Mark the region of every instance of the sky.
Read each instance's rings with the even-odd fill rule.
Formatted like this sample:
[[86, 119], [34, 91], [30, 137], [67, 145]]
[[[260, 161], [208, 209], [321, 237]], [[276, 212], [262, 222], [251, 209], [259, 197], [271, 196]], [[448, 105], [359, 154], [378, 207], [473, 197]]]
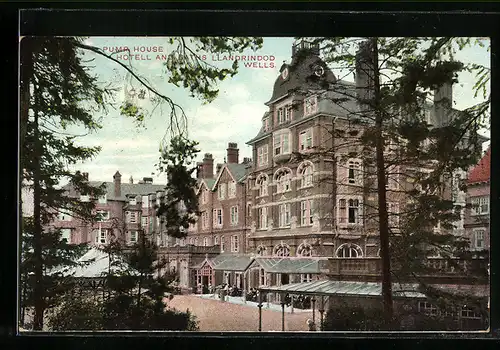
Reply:
[[[238, 143], [240, 161], [245, 157], [251, 157], [251, 148], [245, 144], [257, 134], [261, 126], [261, 118], [268, 108], [263, 104], [271, 98], [274, 82], [279, 74], [279, 69], [284, 61], [290, 64], [293, 38], [264, 38], [263, 47], [256, 53], [249, 49], [241, 55], [260, 55], [269, 60], [260, 62], [262, 67], [247, 67], [240, 65], [238, 74], [219, 83], [219, 95], [211, 104], [205, 104], [200, 100], [190, 96], [188, 89], [171, 85], [167, 82], [164, 74], [163, 57], [174, 49], [166, 37], [89, 37], [86, 43], [100, 48], [109, 54], [126, 45], [138, 59], [125, 60], [122, 52], [121, 62], [129, 64], [135, 72], [148, 80], [150, 84], [163, 94], [171, 98], [184, 109], [188, 119], [189, 138], [199, 142], [200, 151], [198, 162], [202, 159], [204, 153], [212, 153], [215, 159], [214, 164], [223, 163], [228, 142]], [[170, 111], [164, 107], [162, 112], [158, 109], [146, 118], [144, 127], [139, 127], [131, 120], [120, 115], [118, 111], [110, 108], [106, 114], [96, 116], [102, 119], [103, 128], [96, 132], [79, 138], [79, 143], [90, 146], [102, 146], [102, 152], [92, 160], [77, 164], [74, 169], [89, 173], [89, 181], [111, 181], [115, 171], [122, 173], [122, 181], [128, 181], [132, 175], [135, 183], [144, 177], [153, 177], [154, 183], [163, 183], [164, 176], [158, 175], [155, 166], [159, 156], [159, 145], [165, 134]], [[128, 75], [125, 69], [114, 62], [93, 53], [85, 52], [85, 59], [94, 58], [94, 62], [88, 63], [92, 73], [96, 75], [103, 84], [109, 83], [122, 89], [117, 93], [116, 102], [122, 102], [125, 96], [124, 88], [138, 90], [142, 87]], [[463, 109], [481, 101], [481, 97], [473, 98], [474, 75], [462, 72], [459, 76], [459, 83], [454, 86], [453, 93], [456, 109]], [[463, 50], [456, 57], [465, 62], [472, 62], [490, 67], [490, 55], [485, 48], [476, 47]], [[232, 61], [206, 54], [206, 62], [221, 67], [231, 67]], [[343, 79], [353, 81], [353, 76], [334, 70], [334, 74]], [[151, 110], [152, 106], [147, 98], [139, 102], [147, 110]], [[489, 137], [489, 130], [485, 130], [484, 134]], [[270, 67], [273, 62], [274, 68]]]

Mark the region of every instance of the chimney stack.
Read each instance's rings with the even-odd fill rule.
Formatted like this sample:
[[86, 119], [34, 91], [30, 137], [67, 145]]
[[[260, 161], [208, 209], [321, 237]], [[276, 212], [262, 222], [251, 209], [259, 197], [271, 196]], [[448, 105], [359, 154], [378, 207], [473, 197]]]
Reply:
[[131, 184], [135, 183], [133, 181], [133, 177], [131, 176], [130, 175], [129, 182]]
[[444, 126], [448, 125], [451, 120], [452, 110], [453, 95], [451, 82], [445, 83], [435, 90], [434, 95], [434, 107], [437, 125], [440, 126]]
[[213, 166], [214, 162], [212, 154], [208, 153], [207, 152], [204, 156], [203, 163], [203, 178], [210, 179], [214, 177], [214, 168]]
[[228, 142], [227, 155], [227, 163], [233, 163], [238, 164], [239, 162], [239, 150], [237, 144], [237, 143], [230, 142], [229, 144]]
[[216, 167], [216, 174], [218, 175], [223, 165], [224, 164], [218, 163]]
[[121, 175], [118, 170], [114, 175], [113, 177], [114, 183], [114, 193], [115, 197], [121, 197]]
[[243, 160], [243, 164], [247, 164], [252, 162], [252, 159], [248, 157], [244, 157]]

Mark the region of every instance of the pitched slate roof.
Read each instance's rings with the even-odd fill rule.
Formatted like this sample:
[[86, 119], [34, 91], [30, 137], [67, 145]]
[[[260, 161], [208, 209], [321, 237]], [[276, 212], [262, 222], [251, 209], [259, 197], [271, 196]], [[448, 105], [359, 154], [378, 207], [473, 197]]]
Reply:
[[259, 265], [267, 272], [280, 273], [320, 273], [319, 263], [319, 259], [299, 258], [296, 259], [292, 258], [283, 258], [279, 257], [269, 258], [259, 257], [255, 259], [255, 263]]
[[226, 166], [234, 178], [237, 182], [241, 181], [245, 176], [246, 174], [246, 170], [247, 164], [246, 164], [227, 163]]
[[236, 254], [225, 254], [223, 253], [212, 259], [212, 263], [214, 267], [214, 270], [237, 271], [245, 271], [250, 265], [253, 262], [254, 258], [248, 255]]
[[475, 167], [469, 172], [467, 180], [469, 184], [483, 182], [490, 182], [491, 160], [491, 146], [490, 146], [483, 157]]
[[[106, 194], [108, 200], [116, 200], [125, 201], [127, 200], [126, 195], [142, 195], [155, 194], [153, 193], [164, 191], [166, 185], [148, 184], [139, 184], [121, 183], [121, 194], [119, 197], [115, 196], [114, 187], [114, 182], [109, 182], [89, 181], [89, 185], [96, 187], [100, 186], [101, 184], [105, 184], [105, 188]], [[69, 184], [63, 188], [70, 190]]]

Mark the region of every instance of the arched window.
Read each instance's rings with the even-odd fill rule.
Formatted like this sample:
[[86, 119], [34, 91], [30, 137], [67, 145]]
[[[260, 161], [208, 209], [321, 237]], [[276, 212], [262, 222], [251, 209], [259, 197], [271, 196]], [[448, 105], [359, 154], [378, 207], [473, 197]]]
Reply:
[[300, 184], [301, 188], [306, 187], [312, 186], [313, 182], [313, 173], [314, 169], [312, 163], [308, 161], [301, 163], [297, 169], [297, 174], [300, 180]]
[[192, 245], [194, 245], [195, 241], [194, 243], [194, 238], [190, 238], [189, 240], [189, 244]]
[[194, 243], [195, 246], [198, 246], [199, 242], [198, 244], [198, 238], [195, 238]]
[[219, 244], [219, 238], [220, 237], [216, 236], [214, 238], [214, 244], [215, 246]]
[[273, 254], [273, 256], [283, 257], [287, 257], [290, 256], [290, 249], [288, 245], [281, 243], [274, 247]]
[[261, 245], [260, 244], [257, 248], [257, 255], [262, 256], [268, 255], [267, 254], [267, 248], [265, 246]]
[[260, 174], [256, 181], [256, 182], [258, 189], [258, 196], [267, 196], [268, 194], [268, 176], [264, 174]]
[[203, 246], [207, 247], [208, 245], [209, 247], [208, 237], [204, 237], [203, 242]]
[[355, 244], [345, 243], [338, 247], [338, 248], [336, 252], [336, 256], [340, 258], [359, 258], [363, 256], [363, 253], [361, 247]]
[[290, 169], [286, 168], [282, 168], [284, 169], [279, 169], [275, 174], [275, 179], [277, 186], [277, 193], [283, 193], [291, 190], [291, 173]]
[[184, 238], [183, 237], [180, 241], [180, 246], [185, 246], [186, 244], [186, 239]]
[[302, 257], [308, 257], [312, 256], [312, 247], [310, 244], [304, 243], [300, 245], [299, 246], [297, 249], [297, 256]]

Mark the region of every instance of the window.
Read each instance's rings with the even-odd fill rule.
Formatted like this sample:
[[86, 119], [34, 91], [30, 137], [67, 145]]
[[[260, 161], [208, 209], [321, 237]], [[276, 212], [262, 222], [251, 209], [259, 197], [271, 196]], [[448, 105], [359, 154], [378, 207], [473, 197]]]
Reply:
[[458, 174], [454, 176], [452, 182], [452, 189], [451, 193], [452, 201], [455, 202], [458, 200], [459, 192], [460, 192], [460, 188], [462, 181], [461, 176]]
[[350, 160], [347, 162], [348, 168], [348, 182], [349, 184], [362, 185], [361, 168], [361, 161], [359, 160]]
[[108, 221], [110, 217], [110, 213], [108, 211], [98, 210], [96, 213], [97, 217], [97, 221], [101, 222], [106, 221]]
[[68, 213], [63, 211], [59, 211], [58, 215], [58, 219], [61, 221], [71, 221], [72, 219], [71, 215]]
[[220, 244], [222, 254], [225, 250], [225, 241], [224, 236], [221, 236], [221, 242]]
[[286, 154], [290, 153], [290, 143], [289, 145], [290, 137], [290, 133], [288, 132], [286, 133], [281, 133], [274, 136], [274, 153], [275, 157], [277, 155]]
[[263, 174], [261, 174], [257, 179], [256, 184], [257, 182], [258, 192], [259, 190], [258, 196], [267, 196], [268, 194], [268, 179], [267, 175]]
[[60, 231], [62, 240], [66, 240], [66, 243], [71, 243], [71, 229], [61, 229]]
[[148, 225], [148, 218], [149, 220], [148, 216], [142, 216], [141, 219], [141, 227], [145, 229], [147, 229]]
[[228, 184], [229, 192], [229, 198], [234, 198], [236, 195], [236, 183], [233, 181]]
[[183, 237], [180, 241], [180, 246], [185, 246], [186, 244], [186, 239], [184, 238]]
[[222, 200], [226, 198], [227, 184], [219, 184], [218, 189], [218, 198]]
[[145, 195], [147, 196], [142, 196], [142, 208], [149, 208], [149, 196]]
[[284, 169], [276, 172], [276, 174], [277, 192], [275, 193], [283, 193], [291, 190], [291, 173], [288, 169]]
[[194, 238], [190, 238], [189, 240], [189, 244], [192, 245], [194, 245], [195, 241], [194, 242]]
[[264, 208], [260, 208], [258, 209], [259, 215], [259, 228], [264, 229], [268, 228], [267, 227], [267, 209], [265, 206]]
[[336, 256], [340, 258], [355, 258], [362, 257], [362, 249], [357, 245], [353, 244], [349, 244], [345, 243], [347, 244], [343, 244], [337, 249]]
[[301, 283], [306, 282], [311, 282], [312, 280], [312, 274], [302, 274], [300, 275], [301, 277]]
[[312, 256], [312, 249], [311, 245], [307, 244], [302, 244], [298, 247], [297, 252], [297, 256], [302, 257], [308, 257]]
[[137, 204], [137, 200], [136, 197], [131, 197], [129, 200], [129, 204], [131, 205], [135, 205]]
[[288, 245], [282, 243], [275, 246], [273, 253], [274, 256], [282, 257], [286, 257], [290, 256], [290, 249]]
[[219, 243], [219, 238], [220, 237], [216, 236], [214, 238], [214, 245], [218, 245]]
[[290, 105], [286, 105], [288, 106], [283, 107], [284, 111], [285, 122], [288, 121], [290, 121], [292, 117], [292, 109]]
[[106, 204], [107, 202], [107, 196], [105, 193], [104, 195], [99, 197], [98, 199], [98, 203], [101, 204]]
[[472, 207], [471, 210], [471, 215], [481, 215], [488, 214], [489, 212], [489, 197], [485, 196], [481, 196], [483, 197], [472, 197], [471, 200]]
[[279, 205], [279, 227], [285, 227], [290, 225], [290, 205], [288, 202], [287, 204], [283, 204]]
[[209, 247], [208, 237], [204, 237], [203, 242], [203, 246], [207, 247], [208, 245]]
[[247, 217], [251, 217], [252, 215], [252, 206], [251, 204], [247, 204], [247, 211], [246, 213]]
[[299, 166], [297, 171], [301, 182], [301, 188], [312, 186], [313, 182], [313, 168], [312, 163], [308, 162], [305, 162], [300, 165]]
[[257, 152], [258, 154], [258, 163], [257, 161], [258, 166], [264, 166], [268, 165], [268, 145], [264, 145], [264, 146], [258, 148]]
[[266, 284], [266, 274], [264, 269], [259, 269], [259, 276], [260, 286], [265, 286]]
[[306, 98], [304, 101], [304, 116], [307, 116], [317, 112], [317, 96], [313, 96]]
[[481, 314], [474, 311], [474, 309], [470, 308], [466, 307], [468, 306], [463, 306], [461, 310], [461, 318], [470, 319], [481, 319]]
[[238, 223], [238, 207], [236, 206], [234, 206], [230, 208], [230, 220], [232, 225], [237, 225]]
[[306, 151], [312, 148], [313, 145], [312, 140], [312, 130], [311, 128], [300, 132], [299, 137], [299, 151]]
[[359, 223], [359, 200], [357, 199], [349, 199], [348, 202], [348, 223]]
[[347, 214], [346, 203], [346, 199], [339, 199], [338, 214], [337, 220], [338, 224], [345, 224], [347, 221]]
[[473, 236], [474, 244], [474, 248], [477, 249], [484, 249], [485, 245], [485, 230], [481, 229], [479, 230], [474, 230]]
[[137, 221], [138, 213], [136, 212], [128, 211], [124, 214], [126, 214], [126, 222], [129, 223], [137, 223]]
[[418, 311], [423, 313], [427, 315], [433, 316], [437, 316], [438, 314], [438, 309], [436, 305], [424, 301], [420, 301], [418, 304]]
[[290, 121], [292, 116], [292, 112], [291, 105], [285, 105], [287, 106], [283, 106], [277, 109], [277, 121], [278, 125]]
[[81, 195], [80, 197], [80, 201], [83, 202], [89, 202], [90, 198], [89, 195]]
[[221, 209], [214, 209], [213, 214], [213, 221], [214, 227], [219, 227], [219, 228], [223, 226], [223, 210]]
[[388, 203], [388, 204], [389, 226], [393, 228], [398, 228], [399, 226], [399, 203]]
[[304, 226], [308, 226], [313, 224], [312, 207], [312, 200], [304, 200], [306, 201], [301, 201], [301, 225]]
[[129, 243], [133, 244], [136, 243], [137, 243], [138, 237], [138, 232], [136, 231], [129, 231]]
[[208, 227], [208, 213], [206, 212], [202, 212], [201, 217], [202, 215], [202, 229], [207, 229]]
[[264, 256], [266, 255], [266, 251], [267, 251], [266, 247], [262, 245], [259, 245], [257, 248], [257, 255], [260, 256]]
[[263, 127], [264, 131], [268, 131], [269, 129], [269, 118], [267, 117], [263, 119]]
[[98, 244], [105, 244], [107, 243], [108, 231], [107, 229], [99, 229], [96, 234], [95, 238], [95, 242]]
[[237, 235], [233, 235], [232, 237], [231, 235], [231, 252], [238, 252], [239, 250], [239, 237]]
[[199, 242], [197, 236], [194, 240], [194, 245], [197, 246], [199, 245]]

